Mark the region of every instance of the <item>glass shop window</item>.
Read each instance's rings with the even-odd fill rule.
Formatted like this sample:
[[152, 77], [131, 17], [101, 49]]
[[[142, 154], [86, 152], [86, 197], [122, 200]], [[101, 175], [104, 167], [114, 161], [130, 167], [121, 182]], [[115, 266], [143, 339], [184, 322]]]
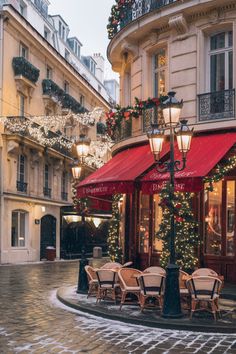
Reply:
[[235, 226], [235, 181], [227, 181], [227, 187], [226, 214], [226, 256], [234, 256], [235, 252], [234, 242]]
[[221, 255], [222, 230], [222, 181], [218, 181], [220, 182], [214, 183], [214, 190], [205, 193], [205, 253], [212, 255]]
[[149, 249], [149, 202], [150, 198], [149, 195], [145, 195], [141, 194], [140, 207], [140, 219], [139, 238], [139, 252], [142, 253], [148, 253]]
[[153, 252], [157, 252], [158, 253], [162, 252], [163, 246], [162, 240], [159, 240], [156, 236], [156, 234], [159, 230], [162, 219], [162, 209], [159, 205], [160, 201], [160, 196], [157, 194], [153, 196], [153, 224], [154, 228], [153, 247]]

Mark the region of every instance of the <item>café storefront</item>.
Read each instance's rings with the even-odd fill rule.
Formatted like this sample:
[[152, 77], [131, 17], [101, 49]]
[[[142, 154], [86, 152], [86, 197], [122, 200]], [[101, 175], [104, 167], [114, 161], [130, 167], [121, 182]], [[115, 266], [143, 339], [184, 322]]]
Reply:
[[[198, 251], [199, 265], [212, 268], [225, 277], [226, 281], [236, 282], [236, 238], [235, 234], [236, 192], [236, 169], [232, 160], [235, 155], [236, 133], [231, 131], [226, 133], [204, 134], [193, 137], [191, 149], [188, 154], [187, 164], [185, 170], [175, 174], [175, 191], [189, 192], [194, 193], [192, 204], [193, 211], [199, 226], [198, 230], [201, 243]], [[110, 161], [79, 184], [77, 192], [78, 197], [93, 196], [105, 196], [119, 193], [123, 194], [124, 213], [122, 217], [121, 240], [125, 260], [131, 260], [142, 269], [151, 265], [158, 265], [163, 243], [155, 237], [162, 219], [162, 213], [159, 194], [169, 177], [168, 173], [162, 174], [156, 171], [154, 159], [148, 144], [138, 146], [135, 146], [117, 153]], [[168, 144], [164, 144], [161, 160], [166, 161], [169, 157]], [[212, 178], [210, 185], [205, 182], [210, 175], [222, 178]], [[221, 166], [222, 175], [218, 176], [218, 166]], [[178, 158], [178, 153], [176, 148], [176, 158]]]

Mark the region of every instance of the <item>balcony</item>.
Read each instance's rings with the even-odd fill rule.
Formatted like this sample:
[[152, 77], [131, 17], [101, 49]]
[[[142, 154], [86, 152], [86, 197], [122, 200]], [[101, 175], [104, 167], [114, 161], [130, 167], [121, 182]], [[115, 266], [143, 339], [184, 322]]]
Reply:
[[23, 57], [14, 57], [12, 61], [12, 65], [14, 72], [15, 77], [20, 77], [22, 76], [31, 82], [31, 83], [36, 84], [36, 83], [38, 80], [40, 72], [41, 71], [34, 66], [28, 61]]
[[[41, 140], [37, 138], [37, 134], [35, 132], [39, 131], [41, 136], [42, 126], [32, 121], [28, 118], [15, 116], [16, 117], [8, 117], [4, 125], [5, 132], [7, 132], [28, 138], [41, 144]], [[56, 141], [52, 144], [49, 144], [49, 147], [58, 152], [66, 156], [71, 157], [71, 149], [72, 141], [69, 140], [62, 136], [57, 133], [48, 130], [47, 135], [45, 132], [45, 139], [49, 142]], [[31, 128], [34, 131], [31, 134]], [[44, 145], [47, 146], [47, 145], [44, 141]]]
[[43, 189], [44, 196], [50, 198], [51, 198], [51, 188], [45, 187]]
[[17, 186], [17, 190], [18, 192], [27, 193], [27, 183], [21, 181], [17, 181], [16, 188]]
[[68, 193], [64, 192], [61, 192], [61, 199], [65, 201], [69, 200], [68, 199]]
[[87, 111], [84, 107], [82, 107], [80, 103], [73, 97], [67, 93], [62, 89], [53, 81], [49, 79], [44, 79], [42, 82], [43, 95], [45, 96], [44, 99], [50, 98], [54, 104], [59, 103], [60, 104], [62, 108], [69, 109], [75, 114], [79, 113], [83, 113]]
[[199, 113], [199, 122], [203, 122], [217, 120], [231, 119], [235, 119], [235, 89], [230, 89], [232, 90], [227, 90], [202, 94], [198, 95]]
[[120, 5], [118, 13], [119, 13], [119, 16], [113, 16], [113, 13], [109, 18], [109, 22], [107, 27], [108, 31], [108, 36], [111, 40], [120, 30], [131, 22], [146, 14], [159, 9], [176, 2], [180, 0], [134, 0], [133, 4], [128, 3]]

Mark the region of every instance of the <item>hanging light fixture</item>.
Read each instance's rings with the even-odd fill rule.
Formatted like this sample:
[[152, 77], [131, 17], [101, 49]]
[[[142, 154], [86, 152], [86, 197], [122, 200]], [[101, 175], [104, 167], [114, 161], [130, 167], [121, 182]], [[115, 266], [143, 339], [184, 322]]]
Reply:
[[187, 123], [189, 121], [185, 120], [181, 120], [180, 124], [180, 128], [179, 130], [176, 134], [177, 139], [178, 147], [180, 151], [183, 155], [183, 158], [187, 158], [186, 157], [187, 152], [190, 150], [192, 136], [193, 134], [193, 127], [191, 131], [188, 126]]
[[147, 134], [149, 141], [151, 150], [154, 156], [155, 161], [159, 161], [160, 157], [160, 154], [162, 150], [164, 139], [164, 131], [163, 129], [159, 129], [159, 125], [156, 123], [151, 125], [151, 129], [147, 132]]
[[75, 162], [72, 167], [72, 175], [74, 180], [79, 180], [80, 176], [81, 176], [81, 172], [82, 168], [79, 164]]
[[172, 91], [168, 93], [168, 99], [161, 104], [161, 106], [165, 123], [167, 125], [172, 125], [174, 126], [178, 124], [179, 122], [180, 115], [183, 104], [183, 100], [179, 101], [175, 98], [175, 92]]
[[78, 158], [83, 162], [86, 156], [87, 157], [89, 153], [89, 151], [91, 141], [85, 134], [80, 134], [79, 139], [76, 143], [76, 147]]

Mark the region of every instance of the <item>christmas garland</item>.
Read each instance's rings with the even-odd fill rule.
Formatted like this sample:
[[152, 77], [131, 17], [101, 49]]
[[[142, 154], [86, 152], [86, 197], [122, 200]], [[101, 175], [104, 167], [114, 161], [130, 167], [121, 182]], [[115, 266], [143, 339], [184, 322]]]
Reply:
[[117, 105], [114, 110], [110, 110], [110, 111], [106, 113], [106, 119], [107, 133], [113, 140], [115, 136], [115, 132], [120, 130], [122, 122], [123, 121], [129, 121], [133, 118], [137, 118], [142, 114], [144, 110], [149, 109], [155, 107], [159, 107], [161, 103], [167, 99], [169, 97], [165, 96], [160, 96], [160, 98], [149, 98], [146, 100], [141, 100], [136, 97], [135, 98], [135, 102], [134, 106], [121, 107]]
[[214, 190], [213, 185], [214, 182], [218, 182], [219, 181], [228, 173], [236, 167], [236, 156], [232, 156], [227, 160], [224, 161], [222, 165], [218, 164], [215, 169], [215, 174], [212, 176], [208, 176], [204, 178], [204, 183], [207, 183], [206, 190], [208, 191], [212, 191]]
[[108, 30], [108, 38], [111, 40], [118, 31], [118, 27], [120, 26], [120, 23], [125, 16], [126, 12], [127, 12], [128, 8], [132, 6], [134, 2], [134, 0], [115, 0], [116, 2], [116, 4], [112, 6], [111, 10], [111, 14], [109, 18], [108, 19], [107, 32]]
[[108, 241], [107, 239], [108, 245], [108, 254], [110, 257], [111, 261], [116, 262], [121, 262], [122, 254], [122, 249], [119, 244], [119, 237], [120, 217], [119, 207], [118, 203], [122, 195], [118, 194], [117, 195], [113, 195], [112, 200], [113, 200], [112, 207], [112, 219], [111, 219], [108, 231]]
[[196, 256], [196, 249], [199, 245], [199, 241], [198, 224], [195, 219], [191, 206], [191, 200], [194, 195], [193, 193], [183, 192], [175, 192], [172, 197], [169, 184], [161, 191], [160, 196], [161, 200], [160, 205], [162, 209], [162, 219], [159, 230], [156, 234], [156, 237], [163, 242], [163, 248], [160, 259], [160, 264], [164, 267], [166, 267], [169, 261], [170, 251], [171, 225], [171, 215], [174, 214], [175, 222], [175, 244], [176, 262], [184, 271], [192, 271], [198, 262], [198, 258]]

